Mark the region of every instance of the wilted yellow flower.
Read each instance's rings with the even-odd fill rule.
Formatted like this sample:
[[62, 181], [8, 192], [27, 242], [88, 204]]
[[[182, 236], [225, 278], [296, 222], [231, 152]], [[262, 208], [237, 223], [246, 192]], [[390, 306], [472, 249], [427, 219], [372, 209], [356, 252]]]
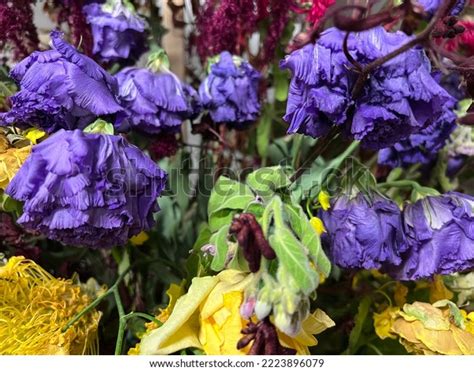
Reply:
[[434, 279], [430, 284], [430, 303], [434, 303], [440, 300], [450, 300], [452, 299], [454, 295], [445, 285], [442, 276], [438, 275], [435, 275]]
[[29, 155], [31, 151], [32, 146], [28, 146], [20, 148], [10, 148], [0, 151], [0, 189], [6, 189], [6, 188], [11, 180], [15, 175], [26, 160]]
[[394, 339], [397, 337], [391, 332], [391, 328], [395, 317], [395, 314], [399, 311], [399, 307], [388, 307], [380, 313], [374, 313], [373, 318], [374, 322], [374, 326], [376, 334], [382, 339], [390, 338]]
[[419, 354], [472, 355], [474, 352], [474, 335], [464, 329], [465, 325], [460, 312], [454, 304], [447, 301], [442, 301], [437, 303], [431, 304], [419, 302], [404, 305], [403, 310], [398, 312], [392, 326], [391, 331], [400, 338], [400, 342], [409, 352]]
[[466, 311], [462, 310], [460, 310], [462, 316], [464, 320], [465, 328], [465, 330], [474, 335], [474, 312], [467, 313]]
[[[207, 355], [246, 355], [251, 345], [239, 350], [235, 347], [242, 337], [241, 330], [245, 328], [248, 322], [240, 316], [240, 308], [244, 299], [244, 291], [253, 279], [253, 275], [234, 270], [224, 270], [215, 276], [201, 277], [194, 278], [187, 294], [180, 297], [175, 303], [170, 305], [165, 311], [171, 312], [163, 325], [145, 333], [139, 346], [131, 350], [128, 354], [170, 354], [186, 348], [195, 348], [202, 349]], [[313, 335], [319, 333], [325, 329], [334, 325], [333, 321], [323, 312], [318, 310], [304, 321], [302, 330], [295, 338], [291, 338], [279, 332], [282, 345], [296, 349], [299, 354], [308, 354], [308, 346], [316, 346], [317, 342]]]
[[81, 292], [80, 287], [67, 280], [57, 279], [44, 270], [34, 262], [23, 257], [11, 257], [5, 266], [0, 266], [0, 354], [9, 355], [36, 355], [95, 354], [98, 350], [98, 342], [97, 331], [100, 318], [100, 313], [95, 310], [90, 311], [66, 331], [62, 332], [63, 327], [79, 312], [90, 303], [90, 298]]
[[318, 342], [314, 335], [319, 334], [331, 327], [335, 326], [334, 321], [323, 311], [317, 308], [302, 324], [302, 329], [295, 338], [292, 338], [282, 332], [278, 331], [279, 338], [282, 345], [296, 350], [298, 355], [311, 355], [308, 347], [315, 346], [319, 343]]
[[323, 233], [327, 232], [321, 219], [317, 217], [313, 217], [310, 219], [310, 223], [313, 228], [317, 233], [319, 235], [321, 235]]
[[330, 195], [325, 191], [320, 191], [318, 195], [318, 201], [323, 209], [324, 210], [328, 210], [330, 207]]
[[143, 336], [140, 346], [140, 354], [169, 354], [187, 348], [195, 348], [202, 349], [207, 354], [245, 354], [245, 350], [237, 350], [236, 345], [241, 336], [240, 332], [246, 325], [246, 321], [241, 318], [239, 311], [243, 298], [243, 291], [252, 280], [252, 276], [236, 270], [224, 270], [216, 276], [198, 277], [194, 278], [188, 292], [177, 300], [167, 321], [160, 327]]

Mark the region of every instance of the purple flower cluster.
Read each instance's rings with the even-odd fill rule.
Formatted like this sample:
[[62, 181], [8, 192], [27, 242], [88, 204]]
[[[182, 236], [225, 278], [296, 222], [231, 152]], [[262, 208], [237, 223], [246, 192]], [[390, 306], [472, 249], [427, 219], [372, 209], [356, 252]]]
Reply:
[[51, 239], [72, 245], [102, 248], [125, 244], [129, 238], [153, 226], [153, 213], [159, 209], [156, 200], [164, 188], [166, 175], [152, 160], [147, 157], [136, 147], [126, 142], [122, 137], [103, 134], [86, 134], [79, 130], [69, 131], [61, 130], [33, 148], [32, 153], [8, 186], [6, 193], [15, 199], [24, 202], [23, 213], [17, 222], [28, 229], [39, 231]]
[[330, 209], [322, 212], [321, 216], [327, 232], [322, 235], [323, 243], [330, 248], [328, 250], [331, 261], [341, 267], [350, 268], [379, 269], [385, 263], [397, 265], [401, 263], [401, 255], [407, 248], [405, 237], [402, 230], [402, 222], [401, 211], [394, 202], [377, 194], [369, 195], [359, 193], [353, 198], [344, 195], [339, 197], [331, 203]]
[[92, 122], [99, 116], [109, 115], [113, 117], [116, 125], [120, 125], [124, 117], [124, 111], [117, 98], [118, 94], [118, 88], [117, 81], [93, 60], [82, 54], [62, 39], [62, 35], [56, 31], [52, 31], [51, 38], [53, 49], [46, 51], [36, 51], [22, 61], [11, 71], [11, 75], [20, 87], [20, 91], [11, 97], [12, 109], [0, 117], [0, 125], [16, 125], [25, 129], [32, 125], [37, 126], [48, 132], [53, 132], [61, 128], [71, 129], [83, 128]]
[[400, 266], [389, 269], [391, 275], [400, 280], [415, 280], [430, 277], [435, 274], [448, 274], [474, 268], [474, 197], [456, 192], [451, 192], [438, 196], [429, 196], [419, 200], [415, 203], [406, 205], [404, 209], [404, 231], [407, 238], [409, 249], [403, 254], [403, 262]]
[[[344, 31], [332, 28], [325, 31], [314, 45], [310, 44], [286, 57], [281, 63], [281, 67], [289, 69], [292, 73], [287, 109], [284, 119], [291, 124], [288, 133], [301, 133], [315, 137], [325, 135], [333, 125], [341, 126], [348, 135], [361, 142], [364, 147], [379, 149], [391, 146], [426, 128], [445, 112], [448, 102], [453, 98], [432, 78], [430, 62], [421, 48], [413, 48], [385, 63], [374, 71], [358, 96], [353, 97], [352, 93], [358, 75], [351, 67], [343, 50]], [[411, 37], [401, 32], [389, 33], [382, 27], [377, 27], [370, 30], [351, 35], [348, 40], [348, 50], [354, 60], [363, 65], [371, 62], [387, 54], [409, 41]]]
[[402, 212], [393, 201], [380, 196], [359, 193], [353, 198], [344, 195], [334, 199], [329, 210], [320, 213], [327, 232], [322, 235], [322, 240], [333, 263], [345, 268], [381, 269], [399, 280], [415, 280], [431, 277], [435, 274], [448, 274], [474, 268], [474, 197], [453, 192], [438, 196], [428, 196], [405, 206]]
[[93, 53], [102, 60], [106, 62], [111, 62], [125, 60], [136, 60], [146, 51], [147, 25], [146, 21], [137, 15], [133, 9], [128, 5], [124, 5], [121, 0], [115, 0], [102, 5], [94, 3], [84, 6], [83, 10], [86, 15], [87, 21], [91, 26], [93, 38]]
[[125, 68], [116, 75], [120, 88], [120, 97], [123, 105], [129, 113], [129, 122], [132, 127], [150, 134], [156, 134], [164, 131], [169, 132], [177, 131], [184, 120], [196, 117], [200, 111], [200, 104], [197, 92], [190, 86], [181, 82], [171, 71], [155, 73], [148, 68]]
[[260, 113], [260, 107], [258, 89], [261, 76], [247, 61], [235, 58], [228, 52], [222, 52], [215, 63], [211, 65], [209, 75], [202, 83], [199, 89], [199, 95], [204, 108], [208, 110], [213, 121], [217, 123], [225, 123], [234, 128], [242, 128], [256, 120]]

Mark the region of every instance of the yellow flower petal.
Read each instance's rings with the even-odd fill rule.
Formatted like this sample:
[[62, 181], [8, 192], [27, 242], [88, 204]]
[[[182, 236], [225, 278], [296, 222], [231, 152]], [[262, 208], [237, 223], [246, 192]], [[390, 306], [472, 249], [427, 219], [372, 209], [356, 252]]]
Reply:
[[450, 300], [452, 299], [454, 295], [445, 285], [442, 276], [438, 275], [435, 275], [434, 279], [430, 284], [430, 303], [434, 303], [441, 300]]
[[321, 219], [317, 217], [313, 217], [310, 219], [310, 223], [311, 225], [318, 235], [320, 235], [323, 233], [327, 232]]
[[387, 307], [383, 312], [379, 313], [374, 313], [373, 318], [374, 322], [374, 326], [376, 334], [382, 339], [391, 338], [395, 339], [397, 337], [391, 332], [391, 328], [394, 320], [394, 314], [399, 311], [399, 307]]
[[330, 207], [330, 195], [325, 191], [320, 191], [318, 195], [318, 201], [323, 209], [324, 210], [328, 210]]
[[172, 313], [167, 321], [160, 327], [147, 334], [145, 334], [141, 342], [140, 349], [140, 354], [169, 354], [189, 347], [202, 348], [198, 338], [199, 326], [199, 316], [197, 311], [199, 307], [219, 281], [218, 277], [212, 276], [210, 277], [200, 277], [194, 278], [187, 294], [178, 299]]
[[5, 189], [23, 164], [25, 162], [31, 151], [32, 146], [27, 146], [20, 148], [12, 148], [8, 149], [4, 152], [0, 153], [0, 189]]
[[46, 132], [36, 128], [32, 128], [23, 132], [23, 136], [30, 140], [31, 143], [33, 144], [37, 144], [37, 142], [40, 138], [41, 139], [46, 136]]
[[301, 330], [296, 337], [292, 338], [282, 332], [278, 332], [280, 341], [282, 345], [296, 350], [298, 355], [309, 355], [310, 353], [308, 347], [317, 345], [317, 340], [314, 335], [319, 334], [329, 328], [335, 326], [334, 322], [324, 311], [317, 309], [303, 321]]

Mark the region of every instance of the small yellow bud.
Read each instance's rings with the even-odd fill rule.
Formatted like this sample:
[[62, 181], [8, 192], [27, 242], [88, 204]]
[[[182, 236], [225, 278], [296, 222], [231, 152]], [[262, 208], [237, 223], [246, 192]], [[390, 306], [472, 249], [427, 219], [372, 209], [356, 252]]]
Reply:
[[313, 217], [310, 219], [310, 223], [313, 228], [317, 233], [319, 235], [321, 235], [323, 233], [327, 232], [321, 219], [317, 217]]
[[330, 195], [325, 191], [320, 191], [318, 195], [318, 201], [323, 209], [323, 210], [327, 211], [330, 207]]

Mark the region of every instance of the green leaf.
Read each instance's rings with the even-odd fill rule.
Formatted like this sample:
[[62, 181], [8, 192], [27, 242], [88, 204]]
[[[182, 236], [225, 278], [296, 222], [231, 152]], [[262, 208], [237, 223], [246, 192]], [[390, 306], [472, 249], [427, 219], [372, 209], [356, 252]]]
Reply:
[[216, 250], [216, 253], [213, 258], [211, 265], [211, 269], [218, 272], [224, 269], [227, 258], [229, 248], [228, 244], [228, 240], [227, 238], [230, 226], [226, 225], [221, 228], [217, 233], [213, 234], [210, 239], [209, 243], [215, 246]]
[[86, 133], [96, 133], [103, 134], [114, 135], [114, 128], [113, 124], [101, 119], [97, 119], [97, 120], [88, 126], [83, 130]]
[[287, 227], [282, 226], [278, 226], [270, 237], [269, 242], [276, 254], [279, 260], [279, 263], [286, 267], [287, 270], [298, 284], [302, 292], [307, 295], [313, 291], [317, 286], [318, 278], [315, 271], [310, 266], [304, 250], [304, 247]]
[[230, 224], [234, 216], [237, 212], [236, 210], [228, 209], [223, 209], [225, 210], [220, 210], [211, 214], [209, 218], [209, 226], [211, 231], [214, 232], [218, 231], [221, 227], [225, 226]]
[[208, 207], [208, 213], [210, 216], [214, 213], [221, 210], [227, 209], [242, 210], [246, 208], [249, 203], [255, 199], [255, 197], [249, 187], [244, 184], [223, 176], [221, 176], [215, 184], [210, 197]]
[[309, 295], [317, 286], [319, 278], [315, 270], [310, 267], [308, 258], [304, 247], [292, 232], [286, 225], [284, 221], [283, 211], [283, 205], [279, 197], [275, 197], [273, 204], [273, 209], [275, 225], [275, 229], [269, 238], [269, 242], [278, 257], [279, 263], [283, 265], [299, 285], [302, 292]]
[[403, 174], [403, 169], [399, 167], [397, 167], [392, 170], [387, 177], [386, 182], [390, 182], [398, 180]]
[[371, 303], [371, 298], [367, 296], [363, 298], [358, 307], [358, 312], [354, 318], [355, 324], [350, 334], [349, 339], [349, 343], [348, 347], [345, 352], [345, 354], [355, 354], [360, 346], [361, 336], [364, 324], [368, 316]]
[[259, 169], [249, 174], [246, 180], [247, 185], [259, 195], [264, 198], [273, 196], [275, 191], [282, 188], [287, 187], [291, 184], [288, 174], [289, 168], [287, 167], [276, 166], [274, 167], [267, 167]]
[[272, 124], [272, 120], [270, 108], [268, 104], [264, 109], [257, 128], [257, 152], [262, 158], [266, 158], [268, 152], [268, 148], [270, 143], [270, 139]]
[[291, 205], [285, 204], [285, 211], [290, 223], [291, 227], [300, 240], [303, 245], [307, 248], [310, 260], [312, 261], [317, 271], [327, 277], [328, 277], [331, 271], [331, 263], [321, 247], [320, 237], [319, 236], [311, 225], [307, 217], [302, 208], [298, 205]]

